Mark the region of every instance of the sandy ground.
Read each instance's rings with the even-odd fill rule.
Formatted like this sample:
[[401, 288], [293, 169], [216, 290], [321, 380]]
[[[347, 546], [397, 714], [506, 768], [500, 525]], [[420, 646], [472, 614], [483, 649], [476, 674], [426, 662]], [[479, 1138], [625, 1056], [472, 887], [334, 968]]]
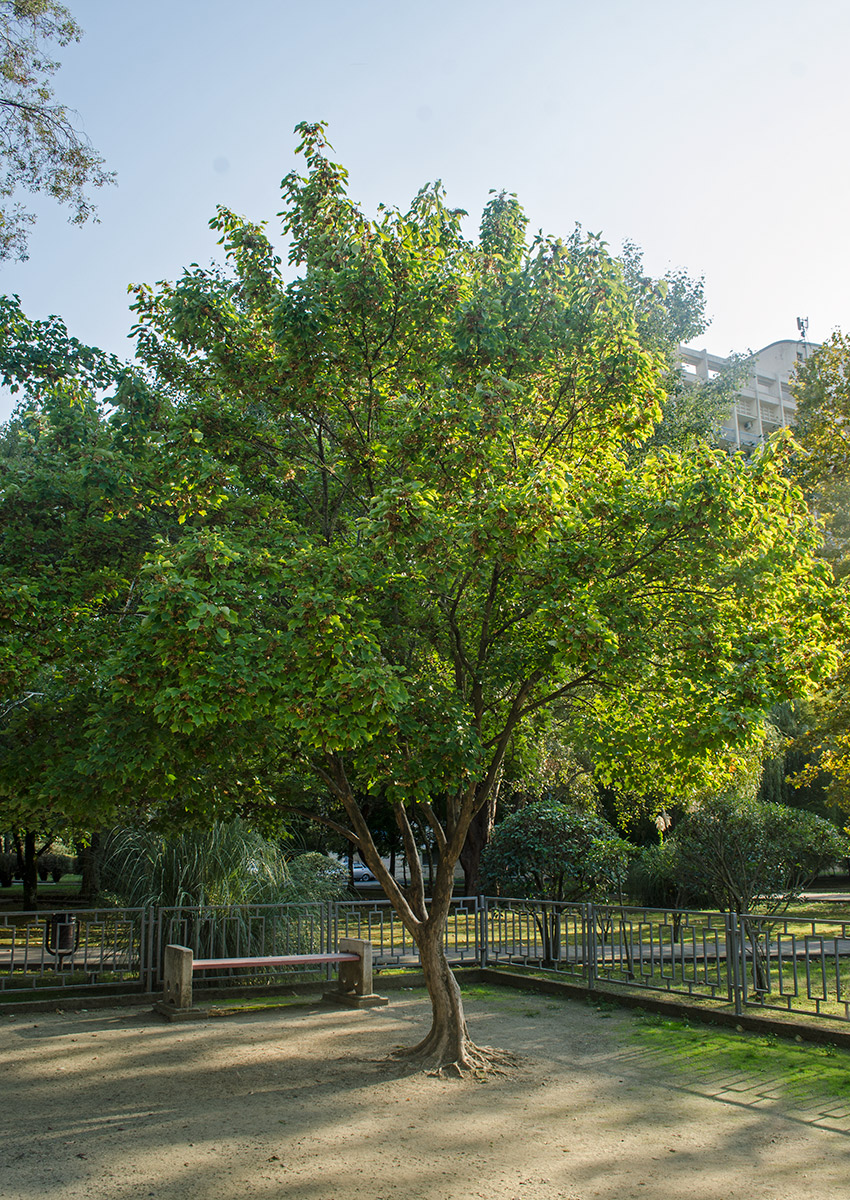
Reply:
[[391, 1046], [414, 1041], [427, 1026], [427, 1002], [419, 991], [392, 993], [389, 1008], [355, 1012], [321, 1006], [170, 1025], [139, 1009], [0, 1017], [0, 1195], [5, 1200], [136, 1200], [228, 1200], [282, 1196], [295, 1200], [675, 1200], [836, 1200], [850, 1195], [850, 1104], [822, 1098], [796, 1107], [764, 1083], [722, 1072], [690, 1078], [639, 1041], [635, 1016], [625, 1011], [601, 1013], [580, 1003], [507, 992], [470, 997], [467, 1012], [475, 1039], [522, 1055], [518, 1069], [482, 1082], [444, 1080], [389, 1071], [379, 1060]]

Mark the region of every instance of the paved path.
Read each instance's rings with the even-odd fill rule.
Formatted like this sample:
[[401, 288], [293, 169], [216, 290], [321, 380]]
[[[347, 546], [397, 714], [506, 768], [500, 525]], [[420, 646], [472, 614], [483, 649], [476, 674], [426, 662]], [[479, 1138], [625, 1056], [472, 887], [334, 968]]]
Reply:
[[[850, 1101], [823, 1088], [791, 1094], [770, 1063], [769, 1050], [749, 1068], [699, 1053], [701, 1032], [695, 1028], [693, 1061], [671, 1058], [634, 1015], [520, 993], [474, 989], [466, 1004], [473, 1036], [522, 1055], [518, 1068], [484, 1082], [436, 1079], [388, 1071], [380, 1061], [392, 1044], [411, 1043], [427, 1029], [428, 1007], [420, 993], [402, 993], [389, 1008], [357, 1012], [311, 1009], [181, 1025], [157, 1024], [148, 1012], [111, 1010], [0, 1019], [0, 1048], [6, 1094], [0, 1147], [0, 1192], [12, 1200], [139, 1200], [579, 1200], [845, 1200], [850, 1190]], [[800, 1047], [801, 1059], [822, 1052]]]

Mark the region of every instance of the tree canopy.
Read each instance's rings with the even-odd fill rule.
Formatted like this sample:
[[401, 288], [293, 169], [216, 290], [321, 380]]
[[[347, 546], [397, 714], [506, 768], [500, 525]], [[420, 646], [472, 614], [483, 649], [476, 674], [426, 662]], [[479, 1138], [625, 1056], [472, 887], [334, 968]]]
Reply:
[[[346, 172], [331, 161], [321, 125], [300, 126], [307, 171], [283, 179], [283, 227], [289, 243], [289, 282], [264, 229], [221, 208], [214, 219], [227, 259], [223, 268], [190, 267], [177, 282], [136, 288], [138, 353], [169, 414], [156, 444], [157, 495], [173, 519], [154, 529], [98, 675], [106, 702], [91, 716], [83, 772], [123, 794], [141, 790], [180, 822], [241, 805], [259, 816], [306, 810], [355, 844], [419, 946], [434, 1011], [433, 1029], [415, 1053], [439, 1066], [480, 1064], [441, 945], [453, 874], [470, 825], [498, 788], [511, 738], [554, 708], [607, 775], [636, 783], [650, 766], [660, 781], [711, 778], [731, 745], [746, 744], [769, 703], [803, 689], [830, 664], [828, 572], [815, 556], [820, 537], [785, 469], [786, 443], [779, 437], [746, 464], [705, 447], [645, 449], [659, 419], [670, 364], [646, 329], [645, 310], [664, 300], [651, 281], [637, 286], [597, 236], [525, 238], [526, 220], [515, 197], [494, 193], [473, 241], [438, 186], [424, 187], [407, 211], [383, 208], [370, 220], [348, 196]], [[409, 853], [412, 887], [403, 890], [384, 868], [369, 826], [369, 800], [389, 803]], [[428, 901], [414, 848], [412, 813], [431, 829], [440, 861]], [[136, 385], [117, 400], [117, 419], [137, 428], [152, 394]]]
[[36, 217], [15, 197], [22, 192], [42, 192], [71, 209], [70, 221], [81, 225], [96, 212], [87, 190], [113, 182], [114, 175], [104, 170], [103, 160], [75, 124], [76, 114], [54, 99], [50, 80], [60, 64], [51, 57], [50, 42], [62, 47], [81, 38], [83, 32], [66, 7], [55, 0], [0, 0], [0, 259], [26, 259], [28, 232]]
[[83, 833], [114, 822], [118, 814], [149, 809], [143, 787], [112, 787], [86, 767], [91, 722], [101, 719], [110, 694], [104, 668], [126, 620], [133, 620], [133, 580], [155, 530], [166, 529], [176, 491], [163, 487], [154, 464], [163, 460], [162, 448], [149, 421], [139, 437], [139, 389], [120, 362], [71, 338], [60, 318], [30, 321], [14, 296], [0, 298], [0, 381], [22, 397], [15, 418], [0, 433], [0, 787], [0, 822], [30, 848], [25, 866], [26, 903], [34, 902], [36, 831], [47, 842], [61, 830]]
[[498, 823], [484, 854], [482, 873], [486, 893], [537, 900], [576, 901], [595, 896], [605, 899], [622, 887], [633, 847], [616, 833], [615, 829], [600, 816], [546, 800], [525, 806]]

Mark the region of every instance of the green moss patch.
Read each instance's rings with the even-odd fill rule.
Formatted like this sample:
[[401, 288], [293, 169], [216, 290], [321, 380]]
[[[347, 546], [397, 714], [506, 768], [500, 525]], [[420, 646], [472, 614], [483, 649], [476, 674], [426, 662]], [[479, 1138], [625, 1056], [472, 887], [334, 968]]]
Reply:
[[653, 1054], [657, 1063], [670, 1070], [722, 1090], [755, 1090], [766, 1096], [785, 1097], [799, 1103], [833, 1101], [850, 1107], [850, 1052], [828, 1046], [796, 1045], [776, 1036], [726, 1031], [686, 1020], [640, 1013], [633, 1018], [630, 1038]]

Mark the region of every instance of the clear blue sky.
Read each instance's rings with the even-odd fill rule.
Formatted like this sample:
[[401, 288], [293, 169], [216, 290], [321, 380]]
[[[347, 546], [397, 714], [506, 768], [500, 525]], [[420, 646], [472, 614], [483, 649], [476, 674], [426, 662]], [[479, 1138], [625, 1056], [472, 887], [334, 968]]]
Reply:
[[604, 235], [616, 250], [627, 237], [641, 245], [653, 274], [678, 266], [705, 277], [712, 326], [700, 342], [722, 354], [796, 336], [796, 316], [808, 316], [813, 341], [850, 326], [848, 172], [850, 4], [843, 0], [643, 0], [426, 0], [313, 0], [310, 4], [285, 0], [67, 0], [86, 33], [81, 43], [64, 51], [55, 93], [81, 114], [83, 127], [118, 177], [118, 187], [99, 193], [99, 225], [71, 227], [62, 210], [40, 200], [29, 261], [0, 268], [2, 290], [19, 294], [29, 315], [61, 314], [79, 338], [129, 357], [127, 284], [175, 277], [183, 267], [218, 255], [208, 221], [218, 202], [278, 229], [279, 179], [293, 164], [293, 126], [300, 120], [327, 119], [338, 159], [350, 169], [352, 196], [371, 211], [380, 201], [404, 206], [424, 182], [442, 178], [452, 204], [469, 210], [472, 232], [491, 187], [517, 192], [535, 228], [566, 235], [576, 221]]

